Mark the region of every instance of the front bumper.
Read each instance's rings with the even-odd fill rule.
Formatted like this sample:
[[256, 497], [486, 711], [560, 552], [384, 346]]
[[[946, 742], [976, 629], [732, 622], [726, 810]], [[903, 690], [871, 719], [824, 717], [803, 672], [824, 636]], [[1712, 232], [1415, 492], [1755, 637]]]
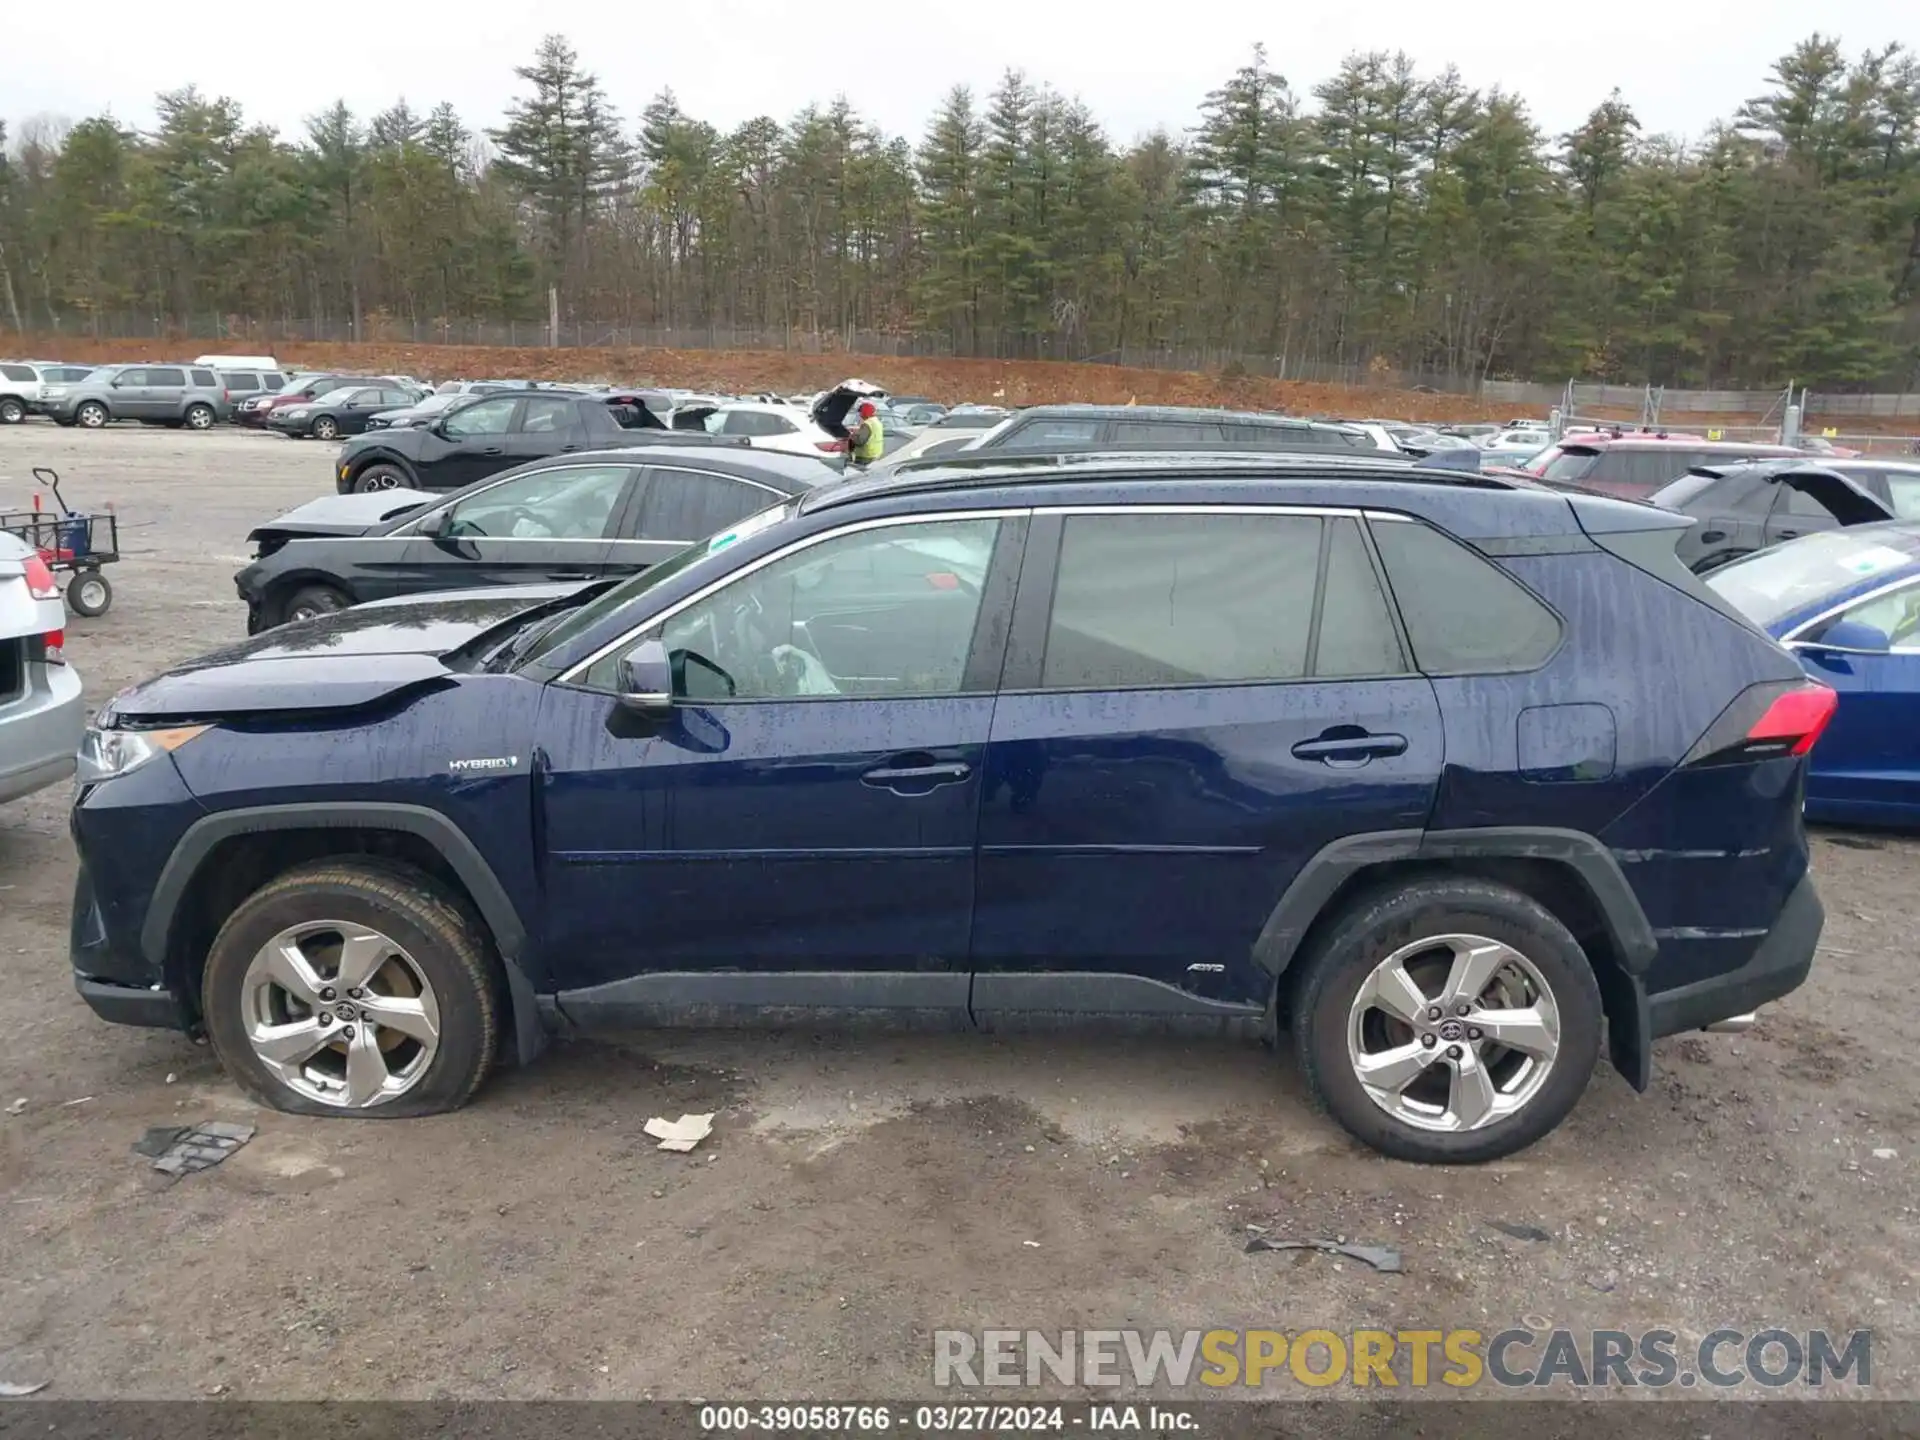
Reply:
[[1793, 889], [1770, 931], [1746, 963], [1733, 970], [1647, 997], [1651, 1038], [1702, 1029], [1726, 1018], [1747, 1014], [1798, 989], [1809, 974], [1824, 922], [1824, 909], [1809, 873]]
[[67, 779], [72, 773], [87, 719], [80, 679], [70, 666], [33, 664], [28, 669], [28, 688], [23, 696], [0, 706], [0, 803], [16, 799]]
[[304, 438], [310, 431], [310, 421], [304, 418], [297, 421], [287, 419], [276, 415], [265, 421], [265, 428], [284, 434], [292, 438]]
[[88, 869], [83, 861], [77, 874], [70, 923], [70, 955], [76, 991], [94, 1012], [109, 1023], [183, 1030], [189, 1028], [189, 1012], [172, 992], [156, 980], [143, 984], [127, 979], [103, 978], [109, 974], [136, 975], [144, 968], [138, 961], [116, 954], [96, 897]]

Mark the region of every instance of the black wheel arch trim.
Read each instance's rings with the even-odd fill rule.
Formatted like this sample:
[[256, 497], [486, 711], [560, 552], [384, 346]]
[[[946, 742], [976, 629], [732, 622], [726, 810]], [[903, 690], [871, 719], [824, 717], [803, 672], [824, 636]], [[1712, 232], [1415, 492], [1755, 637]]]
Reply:
[[1408, 830], [1373, 832], [1345, 837], [1326, 845], [1304, 865], [1272, 912], [1254, 946], [1254, 960], [1275, 977], [1285, 973], [1307, 932], [1329, 902], [1351, 878], [1372, 867], [1395, 862], [1486, 858], [1543, 860], [1567, 866], [1581, 878], [1605, 918], [1624, 968], [1635, 976], [1645, 973], [1657, 953], [1657, 940], [1641, 906], [1611, 852], [1598, 839], [1583, 832], [1543, 827], [1487, 827], [1445, 831]]
[[463, 882], [491, 933], [505, 972], [514, 1013], [518, 1058], [525, 1064], [543, 1050], [547, 1039], [533, 985], [518, 962], [527, 937], [523, 921], [491, 866], [458, 824], [441, 812], [426, 807], [386, 802], [316, 802], [232, 809], [209, 814], [194, 823], [175, 846], [156, 883], [141, 932], [141, 951], [157, 973], [164, 973], [169, 941], [181, 902], [203, 864], [221, 842], [238, 835], [305, 829], [364, 829], [409, 833], [431, 844]]
[[406, 457], [382, 447], [376, 447], [347, 459], [350, 479], [356, 481], [364, 471], [379, 465], [386, 465], [399, 470], [406, 474], [412, 486], [417, 488], [420, 484], [419, 474], [413, 462]]

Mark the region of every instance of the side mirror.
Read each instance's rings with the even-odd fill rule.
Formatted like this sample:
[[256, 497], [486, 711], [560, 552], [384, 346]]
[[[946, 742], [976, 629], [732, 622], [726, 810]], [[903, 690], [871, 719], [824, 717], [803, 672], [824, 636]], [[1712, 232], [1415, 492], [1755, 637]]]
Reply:
[[1799, 642], [1800, 646], [1809, 650], [1861, 654], [1884, 654], [1890, 652], [1891, 644], [1889, 636], [1877, 628], [1859, 621], [1841, 620], [1830, 626], [1815, 640]]
[[661, 641], [655, 639], [642, 642], [620, 660], [618, 670], [621, 705], [631, 711], [658, 712], [671, 707], [673, 699], [673, 680], [670, 659]]

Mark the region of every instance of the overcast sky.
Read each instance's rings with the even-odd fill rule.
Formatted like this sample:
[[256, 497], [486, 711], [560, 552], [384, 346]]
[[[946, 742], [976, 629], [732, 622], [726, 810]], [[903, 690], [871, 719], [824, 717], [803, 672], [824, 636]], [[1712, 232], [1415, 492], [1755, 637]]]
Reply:
[[566, 33], [627, 118], [668, 85], [687, 112], [725, 128], [760, 113], [782, 118], [844, 90], [868, 119], [916, 139], [939, 96], [957, 82], [985, 92], [1008, 65], [1087, 102], [1120, 144], [1159, 125], [1178, 131], [1193, 124], [1198, 103], [1263, 41], [1272, 63], [1303, 96], [1352, 50], [1404, 48], [1425, 74], [1454, 62], [1470, 86], [1518, 91], [1549, 135], [1569, 130], [1616, 85], [1650, 131], [1694, 136], [1761, 88], [1771, 63], [1815, 27], [1842, 38], [1849, 53], [1917, 35], [1912, 0], [1827, 0], [1815, 6], [1783, 0], [1613, 0], [1599, 7], [1492, 0], [1463, 5], [1414, 0], [1302, 5], [1210, 0], [1152, 6], [998, 0], [920, 7], [897, 4], [822, 8], [823, 24], [797, 4], [715, 0], [679, 4], [470, 0], [360, 4], [262, 3], [183, 10], [142, 0], [95, 0], [82, 7], [8, 0], [0, 27], [0, 113], [12, 128], [41, 113], [75, 120], [107, 110], [136, 129], [151, 124], [153, 93], [189, 84], [239, 100], [248, 117], [297, 135], [303, 119], [340, 97], [364, 116], [403, 96], [419, 111], [449, 99], [476, 130], [494, 124], [521, 84], [512, 73], [550, 28]]

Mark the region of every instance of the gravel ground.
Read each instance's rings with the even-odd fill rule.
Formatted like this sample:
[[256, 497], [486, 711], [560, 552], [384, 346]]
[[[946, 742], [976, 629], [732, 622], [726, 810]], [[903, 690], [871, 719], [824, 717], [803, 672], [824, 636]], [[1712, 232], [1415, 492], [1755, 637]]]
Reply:
[[[933, 1327], [1471, 1326], [1670, 1327], [1691, 1338], [1718, 1327], [1874, 1328], [1876, 1393], [1920, 1395], [1904, 1350], [1918, 1320], [1912, 1167], [1920, 1156], [1920, 1070], [1888, 1033], [1889, 1009], [1910, 1000], [1917, 848], [1905, 839], [1824, 833], [1814, 847], [1830, 922], [1813, 980], [1747, 1035], [1663, 1041], [1653, 1091], [1638, 1097], [1605, 1069], [1562, 1130], [1518, 1159], [1470, 1171], [1421, 1170], [1363, 1152], [1310, 1109], [1292, 1064], [1253, 1046], [1113, 1038], [678, 1034], [560, 1045], [531, 1070], [503, 1074], [462, 1114], [416, 1122], [311, 1121], [253, 1109], [185, 1037], [105, 1026], [73, 994], [64, 951], [73, 860], [58, 790], [0, 809], [0, 1382], [50, 1380], [50, 1396], [83, 1397], [894, 1397], [929, 1393]], [[26, 501], [31, 465], [57, 466], [72, 502], [119, 508], [126, 554], [109, 614], [70, 624], [68, 651], [94, 700], [243, 630], [231, 582], [249, 525], [328, 488], [329, 447], [249, 434], [58, 430], [40, 422], [0, 432], [0, 509]], [[145, 1129], [205, 1117], [258, 1123], [254, 1141], [217, 1170], [166, 1183], [128, 1150]], [[1320, 1255], [1243, 1253], [1247, 1226], [1401, 1247], [1404, 1275]], [[647, 1117], [712, 1109], [716, 1134], [694, 1155], [662, 1154], [641, 1133]], [[1514, 1239], [1493, 1223], [1536, 1227], [1547, 1239]]]

